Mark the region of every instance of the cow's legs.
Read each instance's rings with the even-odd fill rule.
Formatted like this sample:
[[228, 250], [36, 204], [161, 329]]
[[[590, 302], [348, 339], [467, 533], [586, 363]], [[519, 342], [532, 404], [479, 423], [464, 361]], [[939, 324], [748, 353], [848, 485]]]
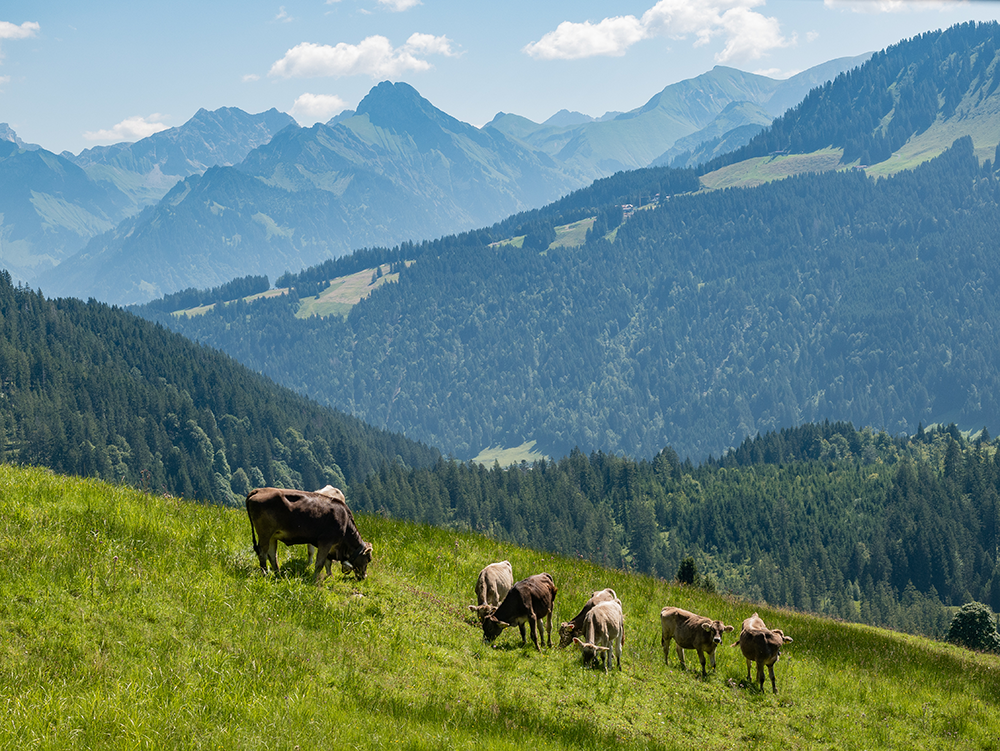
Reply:
[[[716, 667], [716, 663], [715, 652], [713, 651], [709, 654], [711, 667], [715, 670], [717, 666]], [[701, 661], [704, 663], [704, 660]]]
[[[768, 664], [768, 669], [773, 693], [775, 694], [777, 693], [773, 668], [773, 664]], [[761, 689], [763, 692], [763, 679], [761, 682]]]
[[684, 657], [684, 651], [682, 647], [678, 644], [675, 645], [675, 650], [678, 656], [680, 664], [682, 670], [686, 670], [685, 662]]
[[312, 544], [307, 544], [307, 569], [313, 562], [313, 557], [315, 552], [315, 548]]
[[[523, 621], [518, 624], [519, 630], [522, 641], [522, 645], [526, 644], [526, 634], [525, 625]], [[534, 635], [534, 626], [532, 623], [532, 635]]]
[[325, 566], [328, 576], [330, 569], [328, 557], [333, 546], [332, 543], [324, 543], [316, 547], [316, 555], [314, 583], [319, 584], [322, 580], [322, 574]]
[[763, 662], [758, 660], [756, 663], [756, 676], [761, 692], [763, 692], [764, 677]]
[[277, 545], [278, 541], [277, 537], [272, 537], [269, 542], [267, 549], [267, 558], [270, 563], [275, 574], [279, 573], [279, 568], [277, 560]]
[[540, 622], [542, 620], [531, 616], [533, 617], [529, 617], [530, 630], [530, 634], [537, 651], [541, 652], [537, 636], [537, 630], [540, 630], [542, 626]]
[[552, 645], [551, 642], [552, 617], [551, 609], [546, 618], [547, 645], [550, 649]]
[[703, 677], [707, 677], [706, 664], [706, 659], [703, 651], [699, 649], [698, 652], [699, 659], [701, 666]]

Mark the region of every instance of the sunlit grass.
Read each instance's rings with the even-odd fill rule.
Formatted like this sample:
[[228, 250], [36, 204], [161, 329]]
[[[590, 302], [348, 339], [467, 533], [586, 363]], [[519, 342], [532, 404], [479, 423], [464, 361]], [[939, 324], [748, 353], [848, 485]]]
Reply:
[[[365, 582], [336, 575], [319, 587], [311, 585], [302, 549], [282, 549], [283, 576], [264, 578], [256, 566], [245, 512], [144, 495], [129, 489], [0, 465], [0, 586], [5, 624], [0, 636], [0, 748], [526, 748], [556, 749], [639, 748], [993, 748], [1000, 733], [1000, 659], [904, 635], [769, 608], [491, 541], [374, 517], [358, 517], [364, 536], [375, 544], [375, 559]], [[621, 673], [583, 669], [578, 651], [522, 647], [515, 628], [487, 647], [469, 610], [475, 576], [486, 562], [511, 559], [516, 578], [548, 570], [557, 582], [556, 622], [573, 616], [593, 589], [612, 586], [625, 604], [626, 636]], [[673, 657], [665, 667], [659, 641], [659, 610], [671, 603], [736, 624], [754, 610], [794, 637], [776, 668], [778, 695], [746, 682], [746, 663], [729, 638], [717, 653], [718, 669], [702, 679], [693, 653], [684, 672]]]

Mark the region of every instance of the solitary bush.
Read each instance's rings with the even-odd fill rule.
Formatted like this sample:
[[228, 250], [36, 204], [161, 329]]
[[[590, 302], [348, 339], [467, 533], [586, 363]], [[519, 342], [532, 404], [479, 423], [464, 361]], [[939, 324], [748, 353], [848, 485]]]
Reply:
[[980, 602], [971, 602], [963, 606], [955, 615], [949, 628], [946, 640], [973, 650], [979, 651], [1000, 653], [1000, 634], [997, 633], [990, 608]]

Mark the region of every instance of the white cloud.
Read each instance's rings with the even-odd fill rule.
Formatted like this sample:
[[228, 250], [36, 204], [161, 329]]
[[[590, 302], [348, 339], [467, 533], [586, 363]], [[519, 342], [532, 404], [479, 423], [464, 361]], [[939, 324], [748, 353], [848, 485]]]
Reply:
[[41, 28], [37, 22], [26, 22], [19, 25], [4, 21], [0, 21], [0, 39], [24, 39], [32, 36]]
[[522, 50], [533, 57], [543, 59], [571, 59], [596, 56], [621, 56], [636, 42], [657, 36], [681, 39], [693, 34], [695, 47], [707, 44], [715, 37], [722, 37], [725, 43], [722, 51], [715, 55], [717, 62], [724, 63], [737, 59], [757, 59], [772, 49], [793, 44], [795, 40], [782, 38], [778, 21], [751, 10], [765, 0], [660, 0], [639, 18], [631, 15], [607, 18], [597, 23], [587, 21], [582, 23], [564, 22], [537, 41], [529, 44]]
[[347, 109], [347, 104], [339, 97], [335, 95], [329, 95], [305, 93], [296, 99], [290, 111], [291, 115], [300, 123], [309, 125], [322, 121], [326, 121], [335, 115]]
[[159, 122], [164, 116], [160, 114], [152, 114], [148, 118], [136, 116], [128, 118], [109, 129], [83, 132], [83, 137], [88, 140], [93, 141], [111, 142], [115, 143], [125, 141], [136, 141], [167, 129], [167, 125]]
[[538, 42], [530, 43], [524, 48], [525, 52], [533, 57], [544, 59], [573, 59], [597, 56], [619, 56], [624, 54], [628, 47], [646, 37], [646, 31], [639, 20], [632, 16], [620, 16], [605, 19], [596, 24], [586, 21], [582, 23], [564, 22], [560, 23], [555, 31], [547, 33]]
[[242, 77], [242, 82], [252, 82], [260, 80], [260, 76], [257, 74], [250, 73], [252, 74], [247, 74]]
[[421, 4], [420, 0], [377, 0], [382, 5], [388, 6], [392, 10], [398, 12], [404, 11]]
[[858, 13], [892, 13], [929, 10], [934, 11], [952, 10], [957, 6], [968, 4], [968, 0], [824, 0], [824, 5], [829, 8], [849, 10]]
[[341, 43], [334, 46], [302, 43], [287, 51], [283, 58], [274, 63], [268, 75], [287, 78], [362, 75], [368, 75], [374, 78], [396, 78], [408, 71], [423, 71], [432, 67], [423, 57], [430, 54], [455, 55], [451, 48], [451, 41], [446, 37], [414, 33], [402, 47], [394, 48], [387, 38], [379, 35], [369, 36], [356, 45]]
[[280, 6], [279, 11], [273, 21], [280, 22], [290, 22], [294, 20], [286, 11], [285, 6]]

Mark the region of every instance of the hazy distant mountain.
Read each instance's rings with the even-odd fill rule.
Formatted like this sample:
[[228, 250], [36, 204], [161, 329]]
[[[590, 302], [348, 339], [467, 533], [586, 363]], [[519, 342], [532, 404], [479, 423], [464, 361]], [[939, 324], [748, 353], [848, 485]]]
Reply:
[[43, 149], [25, 150], [14, 141], [3, 139], [0, 143], [0, 263], [18, 281], [32, 280], [39, 272], [51, 268], [82, 248], [91, 237], [113, 228], [126, 216], [131, 204], [124, 194], [112, 186], [95, 183], [82, 169], [63, 157]]
[[[662, 155], [653, 161], [651, 166], [672, 166], [681, 167], [694, 166], [715, 156], [718, 149], [731, 150], [745, 144], [772, 121], [770, 113], [761, 106], [747, 102], [733, 102], [728, 105], [709, 125], [696, 132], [677, 140], [674, 145]], [[707, 144], [712, 144], [707, 157], [700, 147]]]
[[[594, 179], [622, 170], [667, 163], [678, 154], [695, 149], [699, 143], [719, 138], [733, 128], [751, 123], [764, 125], [804, 98], [810, 89], [860, 65], [872, 55], [868, 54], [828, 61], [785, 80], [779, 80], [718, 65], [707, 73], [668, 86], [642, 106], [629, 112], [609, 114], [614, 117], [583, 120], [587, 115], [562, 111], [540, 124], [517, 115], [500, 112], [487, 125], [543, 151], [575, 173]], [[757, 114], [740, 122], [729, 122], [727, 108], [735, 104], [756, 109]], [[703, 135], [675, 150], [681, 140], [699, 133]]]
[[0, 123], [0, 141], [8, 141], [17, 145], [20, 149], [29, 150], [36, 150], [41, 148], [39, 145], [26, 143], [18, 137], [15, 131], [10, 127], [8, 123]]
[[111, 183], [133, 198], [138, 208], [157, 202], [182, 178], [201, 173], [213, 166], [226, 166], [238, 163], [253, 149], [268, 142], [279, 131], [296, 123], [292, 117], [273, 108], [265, 112], [251, 115], [237, 108], [228, 107], [210, 111], [201, 109], [183, 125], [162, 131], [133, 143], [124, 143], [87, 149], [76, 156], [63, 154], [86, 171], [93, 179]]
[[870, 55], [832, 60], [784, 80], [777, 80], [721, 66], [699, 76], [667, 86], [640, 108], [605, 119], [574, 122], [576, 113], [559, 113], [540, 125], [517, 115], [500, 113], [485, 127], [497, 129], [548, 154], [573, 173], [595, 179], [623, 169], [636, 169], [657, 162], [681, 139], [704, 130], [706, 136], [696, 143], [688, 142], [680, 152], [694, 149], [700, 141], [711, 140], [746, 122], [712, 125], [730, 105], [741, 103], [758, 107], [757, 123], [763, 124], [803, 99], [810, 89], [862, 64]]
[[330, 127], [286, 128], [267, 144], [251, 152], [237, 167], [216, 168], [182, 181], [158, 204], [94, 242], [40, 280], [50, 294], [89, 296], [116, 303], [142, 302], [188, 287], [210, 287], [246, 274], [275, 276], [335, 257], [361, 246], [393, 244], [410, 239], [428, 238], [489, 224], [514, 213], [552, 201], [577, 186], [549, 157], [522, 146], [494, 130], [474, 128], [436, 109], [405, 83], [376, 85], [353, 114]]

